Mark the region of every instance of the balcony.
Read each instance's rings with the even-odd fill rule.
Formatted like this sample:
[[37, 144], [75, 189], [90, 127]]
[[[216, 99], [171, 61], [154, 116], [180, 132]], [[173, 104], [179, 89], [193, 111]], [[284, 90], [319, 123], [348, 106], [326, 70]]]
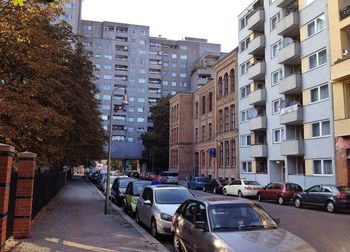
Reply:
[[251, 55], [263, 55], [265, 52], [265, 36], [263, 35], [261, 35], [257, 37], [250, 42], [247, 51], [247, 53]]
[[249, 105], [256, 106], [258, 106], [265, 105], [266, 101], [266, 89], [258, 89], [251, 93], [250, 93], [248, 98], [249, 100]]
[[267, 145], [265, 144], [258, 144], [254, 145], [251, 145], [250, 148], [250, 155], [252, 158], [267, 157]]
[[284, 8], [288, 7], [289, 6], [293, 3], [297, 1], [298, 0], [276, 0], [275, 2], [277, 7]]
[[292, 106], [291, 106], [281, 109], [280, 114], [280, 124], [297, 125], [299, 125], [303, 123], [303, 111], [302, 107], [296, 104]]
[[251, 66], [248, 70], [248, 78], [252, 80], [265, 80], [265, 76], [266, 68], [265, 62], [259, 62]]
[[301, 93], [302, 86], [301, 75], [298, 73], [291, 75], [280, 80], [279, 85], [279, 90], [280, 94], [285, 94], [290, 95], [297, 94]]
[[292, 65], [299, 65], [301, 61], [300, 56], [301, 56], [300, 43], [295, 41], [281, 49], [278, 56], [278, 62], [279, 64]]
[[281, 143], [281, 155], [286, 156], [300, 156], [304, 155], [304, 141], [302, 140], [286, 140]]
[[264, 10], [262, 9], [258, 9], [249, 17], [247, 25], [248, 30], [256, 31], [257, 32], [263, 32], [264, 30]]
[[279, 21], [277, 25], [277, 31], [279, 35], [286, 37], [294, 37], [299, 35], [300, 34], [299, 21], [299, 13], [297, 12], [293, 12], [286, 16]]
[[249, 120], [250, 130], [253, 131], [258, 130], [262, 130], [266, 129], [267, 125], [267, 120], [266, 116], [259, 116], [254, 118], [253, 118]]

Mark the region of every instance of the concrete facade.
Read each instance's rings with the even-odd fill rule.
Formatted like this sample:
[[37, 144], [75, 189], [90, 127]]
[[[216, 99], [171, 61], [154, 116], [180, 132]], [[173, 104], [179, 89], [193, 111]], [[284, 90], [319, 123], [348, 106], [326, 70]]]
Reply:
[[79, 27], [80, 22], [81, 18], [82, 0], [71, 0], [68, 2], [63, 4], [63, 8], [64, 14], [56, 21], [64, 21], [71, 25], [72, 26], [72, 30], [74, 33], [78, 33]]
[[329, 56], [330, 52], [328, 35], [327, 2], [323, 0], [316, 0], [306, 5], [304, 0], [295, 1], [285, 0], [266, 1], [256, 1], [239, 16], [239, 31], [240, 51], [238, 55], [240, 99], [239, 104], [240, 122], [239, 126], [240, 144], [240, 176], [266, 184], [273, 181], [285, 181], [299, 183], [304, 189], [319, 183], [335, 183], [335, 154], [333, 131], [332, 89], [330, 87], [330, 67]]

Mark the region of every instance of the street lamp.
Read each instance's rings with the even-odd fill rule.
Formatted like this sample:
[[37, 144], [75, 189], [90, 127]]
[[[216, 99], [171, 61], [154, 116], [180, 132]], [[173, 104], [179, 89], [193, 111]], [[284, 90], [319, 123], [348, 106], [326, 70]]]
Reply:
[[110, 181], [111, 161], [111, 154], [112, 146], [111, 148], [112, 142], [112, 130], [113, 110], [113, 104], [115, 92], [119, 89], [122, 88], [124, 89], [124, 95], [122, 103], [122, 105], [128, 105], [126, 85], [120, 84], [115, 84], [114, 87], [115, 87], [111, 94], [110, 105], [109, 126], [109, 134], [108, 155], [108, 161], [107, 172], [106, 187], [105, 208], [104, 214], [108, 214], [110, 212], [109, 210], [110, 186]]

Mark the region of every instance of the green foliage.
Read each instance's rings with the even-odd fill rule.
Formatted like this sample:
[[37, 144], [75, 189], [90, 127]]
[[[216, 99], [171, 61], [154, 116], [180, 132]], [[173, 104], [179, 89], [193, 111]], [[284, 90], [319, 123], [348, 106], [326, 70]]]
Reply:
[[[26, 1], [27, 0], [12, 0], [13, 5], [18, 6], [23, 6]], [[42, 0], [38, 1], [38, 2], [46, 4], [51, 4], [55, 3], [55, 0]]]
[[98, 102], [95, 98], [96, 90], [92, 81], [94, 68], [76, 35], [72, 31], [70, 26], [66, 23], [52, 24], [54, 17], [61, 14], [61, 10], [47, 5], [42, 5], [40, 1], [26, 1], [25, 7], [19, 8], [11, 4], [0, 3], [0, 57], [0, 91], [0, 139], [7, 144], [14, 145], [17, 151], [29, 151], [37, 153], [39, 163], [59, 166], [63, 163], [75, 165], [83, 163], [88, 159], [98, 159], [103, 151], [103, 145], [105, 138], [99, 117]]
[[152, 163], [152, 155], [154, 155], [154, 163], [155, 171], [160, 171], [160, 169], [168, 168], [169, 159], [168, 161], [169, 143], [169, 104], [170, 96], [159, 99], [157, 104], [154, 108], [152, 112], [152, 119], [154, 123], [154, 128], [141, 136], [143, 144], [146, 147], [143, 153], [143, 157], [148, 161], [148, 167], [151, 167]]

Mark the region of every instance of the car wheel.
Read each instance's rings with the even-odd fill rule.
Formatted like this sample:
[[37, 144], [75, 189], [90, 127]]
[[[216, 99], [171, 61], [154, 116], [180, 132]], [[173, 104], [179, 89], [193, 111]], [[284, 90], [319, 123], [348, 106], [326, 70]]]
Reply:
[[257, 195], [257, 200], [261, 202], [263, 201], [262, 196], [260, 193]]
[[135, 219], [135, 220], [137, 224], [141, 224], [141, 223], [138, 210], [136, 208]]
[[279, 196], [278, 199], [278, 203], [279, 205], [283, 205], [284, 204], [284, 200], [282, 196]]
[[242, 192], [239, 190], [238, 193], [238, 197], [242, 198], [243, 196]]
[[294, 206], [297, 208], [301, 208], [302, 207], [302, 203], [300, 198], [298, 197], [296, 198], [295, 198], [294, 202]]
[[178, 235], [174, 234], [173, 241], [174, 251], [177, 252], [182, 252], [181, 244], [180, 239]]
[[217, 190], [216, 187], [214, 187], [213, 192], [213, 194], [217, 194]]
[[332, 213], [334, 213], [336, 209], [335, 210], [335, 205], [332, 201], [328, 201], [330, 202], [327, 202], [326, 207], [327, 212]]
[[157, 227], [155, 219], [152, 218], [151, 223], [151, 233], [154, 238], [157, 238], [158, 236]]
[[223, 195], [227, 196], [228, 194], [225, 188], [223, 190]]

